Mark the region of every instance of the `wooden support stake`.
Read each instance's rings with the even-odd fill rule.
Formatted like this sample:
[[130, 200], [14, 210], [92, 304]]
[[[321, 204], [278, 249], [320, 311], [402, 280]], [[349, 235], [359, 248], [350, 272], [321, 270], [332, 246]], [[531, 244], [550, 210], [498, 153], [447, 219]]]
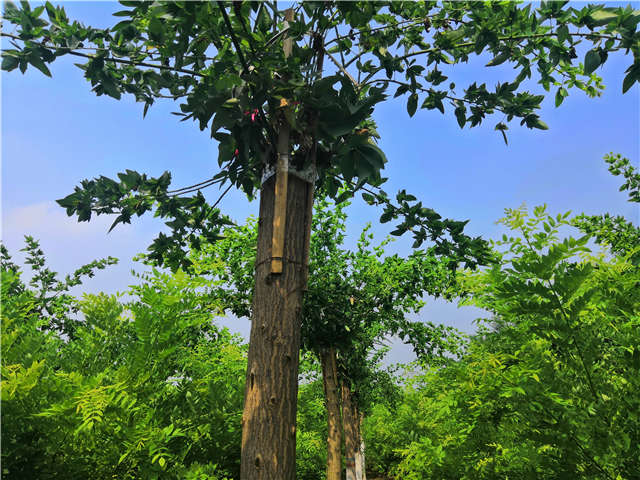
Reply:
[[[280, 129], [278, 139], [278, 153], [276, 169], [275, 203], [273, 223], [271, 271], [272, 274], [281, 274], [283, 270], [283, 260], [286, 218], [287, 190], [288, 182], [290, 125], [284, 123]], [[286, 37], [283, 41], [283, 48], [286, 58], [292, 53], [292, 40]], [[294, 9], [288, 9], [285, 13], [285, 29], [289, 21], [293, 21], [294, 15]], [[284, 100], [282, 108], [289, 108], [288, 103]]]
[[[286, 216], [287, 190], [288, 184], [288, 153], [282, 153], [279, 146], [276, 175], [275, 196], [275, 204], [273, 222], [272, 251], [271, 268], [271, 273], [280, 274], [283, 270], [283, 259]], [[289, 128], [283, 127], [279, 134], [279, 144], [284, 143], [288, 149], [289, 137]]]

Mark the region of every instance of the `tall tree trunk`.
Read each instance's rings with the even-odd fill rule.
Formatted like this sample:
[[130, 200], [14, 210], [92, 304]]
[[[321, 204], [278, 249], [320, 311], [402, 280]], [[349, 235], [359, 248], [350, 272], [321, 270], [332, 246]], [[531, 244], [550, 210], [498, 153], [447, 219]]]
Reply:
[[346, 480], [356, 480], [356, 471], [355, 467], [356, 457], [356, 452], [359, 448], [359, 444], [357, 434], [357, 418], [355, 414], [355, 408], [350, 387], [347, 380], [342, 381], [342, 414], [345, 443], [345, 458]]
[[327, 480], [341, 480], [341, 433], [339, 388], [337, 376], [337, 365], [336, 352], [334, 348], [320, 350], [320, 357], [322, 369], [324, 389], [328, 420], [327, 457]]
[[357, 422], [357, 443], [358, 447], [356, 452], [355, 465], [355, 474], [356, 480], [366, 480], [365, 462], [365, 458], [364, 454], [365, 448], [364, 440], [362, 434], [363, 415], [356, 406], [355, 410], [356, 414]]
[[[358, 431], [358, 435], [360, 438], [360, 449], [359, 451], [360, 455], [360, 459], [359, 461], [360, 465], [360, 469], [362, 476], [359, 480], [367, 480], [367, 466], [365, 461], [364, 452], [364, 438], [362, 435], [362, 426], [364, 422], [364, 414], [360, 412], [360, 421]], [[356, 476], [359, 474], [356, 470]]]
[[241, 480], [291, 480], [295, 479], [296, 417], [302, 298], [306, 285], [308, 263], [308, 236], [310, 231], [313, 194], [313, 185], [293, 175], [288, 175], [284, 248], [281, 274], [271, 274], [272, 255], [272, 242], [276, 175], [272, 176], [263, 184], [261, 192], [253, 310], [248, 361], [242, 434]]

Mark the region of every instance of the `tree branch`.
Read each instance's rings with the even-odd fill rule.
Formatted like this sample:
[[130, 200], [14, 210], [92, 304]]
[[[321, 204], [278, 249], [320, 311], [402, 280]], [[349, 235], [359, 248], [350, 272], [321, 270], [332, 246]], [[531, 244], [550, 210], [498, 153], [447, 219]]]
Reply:
[[[414, 90], [417, 90], [428, 94], [432, 94], [432, 90], [423, 87], [411, 86], [411, 84], [391, 79], [377, 79], [375, 80], [370, 80], [369, 82], [360, 84], [360, 88], [369, 84], [384, 82], [382, 83], [387, 82], [409, 87]], [[443, 98], [456, 102], [462, 102], [471, 105], [483, 107], [483, 105], [472, 101], [467, 99], [455, 97], [446, 94]], [[491, 107], [492, 108], [506, 114], [502, 108], [498, 105]]]
[[376, 31], [392, 28], [396, 28], [397, 26], [406, 24], [411, 22], [411, 25], [407, 25], [403, 28], [409, 28], [412, 26], [422, 24], [425, 20], [426, 17], [419, 19], [410, 19], [399, 22], [393, 25], [389, 25], [378, 27], [373, 28], [368, 30], [359, 30], [346, 35], [338, 36], [334, 38], [325, 44], [325, 47], [331, 44], [339, 41], [345, 38], [349, 38], [354, 35], [361, 35], [365, 33], [370, 33]]
[[[178, 72], [200, 77], [205, 77], [205, 75], [192, 70], [181, 68], [177, 68], [169, 66], [153, 64], [144, 62], [140, 62], [112, 57], [104, 57], [103, 60], [111, 62], [143, 67], [154, 68], [162, 70]], [[68, 50], [64, 53], [93, 60], [94, 59], [101, 58], [94, 55], [84, 54], [65, 47], [58, 46], [46, 43], [45, 41], [38, 44], [44, 48]], [[18, 36], [2, 32], [0, 36], [6, 37], [26, 42], [27, 41]]]
[[[412, 57], [434, 52], [449, 51], [455, 50], [467, 47], [475, 47], [476, 43], [474, 42], [465, 42], [445, 49], [439, 48], [431, 48], [408, 53], [402, 56], [396, 57], [395, 60], [401, 61]], [[538, 38], [548, 38], [558, 36], [558, 32], [549, 32], [551, 33], [524, 35], [498, 38], [498, 42], [518, 40], [524, 40]], [[570, 36], [583, 37], [592, 37], [600, 39], [611, 39], [621, 41], [620, 37], [609, 35], [605, 35], [593, 33], [583, 33], [576, 32], [567, 34]], [[365, 85], [372, 77], [384, 68], [380, 66], [369, 74], [363, 81]], [[351, 59], [347, 64], [348, 65], [351, 63]]]
[[359, 87], [358, 83], [344, 67], [325, 49], [324, 51], [325, 53], [344, 75], [348, 77], [355, 87]]
[[[364, 185], [356, 189], [356, 185], [351, 181], [346, 180], [345, 178], [338, 174], [333, 174], [332, 176], [337, 179], [344, 182], [352, 189], [352, 193], [355, 194], [357, 190], [361, 190], [374, 196], [379, 205], [385, 205], [393, 210], [394, 214], [399, 215], [403, 214], [402, 213], [400, 208], [394, 204], [387, 198], [383, 197], [380, 193], [370, 189], [364, 186]], [[438, 246], [442, 246], [442, 242], [438, 239], [432, 237], [432, 241]], [[412, 233], [416, 233], [412, 228], [408, 228]], [[377, 188], [380, 190], [378, 186], [373, 188]]]

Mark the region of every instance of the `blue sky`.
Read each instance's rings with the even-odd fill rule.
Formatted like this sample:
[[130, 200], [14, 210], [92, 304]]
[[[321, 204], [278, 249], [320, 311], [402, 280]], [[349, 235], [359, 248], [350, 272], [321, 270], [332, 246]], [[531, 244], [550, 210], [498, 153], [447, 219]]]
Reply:
[[[154, 219], [145, 218], [106, 234], [111, 220], [102, 217], [89, 223], [78, 224], [53, 202], [70, 193], [80, 180], [101, 175], [112, 176], [129, 167], [155, 176], [170, 169], [176, 186], [191, 185], [217, 172], [217, 145], [193, 123], [180, 123], [170, 112], [177, 109], [170, 101], [157, 103], [142, 119], [142, 105], [125, 96], [120, 102], [108, 97], [96, 97], [71, 58], [62, 58], [51, 66], [52, 80], [31, 67], [24, 76], [17, 71], [2, 74], [2, 240], [14, 254], [23, 246], [22, 236], [29, 233], [39, 239], [53, 268], [65, 273], [93, 259], [110, 255], [120, 258], [120, 264], [88, 281], [81, 291], [124, 291], [133, 280], [129, 271], [138, 267], [129, 259], [145, 249], [163, 225]], [[619, 213], [638, 223], [639, 213], [618, 190], [619, 180], [609, 174], [602, 158], [607, 152], [621, 152], [637, 165], [640, 154], [640, 92], [636, 83], [626, 95], [621, 94], [622, 75], [630, 60], [616, 53], [599, 72], [607, 87], [600, 98], [591, 99], [579, 91], [573, 91], [560, 108], [555, 109], [552, 95], [545, 101], [541, 115], [551, 129], [547, 131], [529, 130], [515, 123], [510, 126], [508, 147], [493, 129], [496, 120], [478, 128], [460, 130], [452, 114], [443, 115], [436, 111], [418, 111], [412, 119], [406, 113], [405, 98], [393, 99], [378, 107], [375, 116], [382, 137], [380, 145], [390, 159], [384, 175], [391, 178], [384, 189], [392, 194], [403, 187], [444, 216], [456, 219], [470, 219], [467, 232], [493, 239], [504, 232], [495, 222], [507, 207], [532, 206], [547, 203], [551, 212]], [[65, 6], [70, 17], [97, 27], [112, 24], [111, 12], [122, 9], [113, 2], [66, 2]], [[509, 67], [482, 68], [488, 59], [480, 59], [455, 72], [457, 85], [512, 80], [515, 74]], [[480, 312], [471, 308], [458, 309], [443, 302], [431, 302], [419, 316], [470, 330], [472, 321]], [[376, 224], [380, 212], [357, 200], [349, 210], [350, 245], [367, 222], [372, 221], [379, 240], [392, 228]], [[257, 211], [257, 202], [249, 204], [243, 195], [234, 191], [223, 200], [222, 208], [238, 222]], [[395, 241], [393, 251], [409, 253], [409, 238]], [[248, 322], [232, 323], [233, 330], [247, 332]], [[398, 359], [409, 359], [407, 351], [400, 348], [394, 355]], [[206, 192], [209, 198], [216, 198], [219, 192], [215, 189]]]

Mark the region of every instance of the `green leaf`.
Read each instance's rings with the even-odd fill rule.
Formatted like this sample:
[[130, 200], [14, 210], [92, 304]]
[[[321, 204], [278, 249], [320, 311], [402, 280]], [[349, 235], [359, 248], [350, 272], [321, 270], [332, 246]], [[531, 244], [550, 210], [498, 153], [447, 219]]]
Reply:
[[440, 33], [438, 37], [444, 39], [448, 43], [454, 45], [464, 38], [465, 38], [466, 34], [466, 30], [464, 28], [460, 28], [456, 30], [448, 30]]
[[19, 58], [15, 56], [11, 55], [7, 55], [5, 51], [5, 53], [2, 59], [1, 70], [7, 71], [11, 71], [18, 67], [19, 63]]
[[417, 93], [414, 93], [409, 96], [407, 104], [407, 111], [410, 117], [413, 117], [417, 109], [418, 95]]
[[382, 169], [387, 161], [386, 155], [384, 153], [378, 146], [372, 143], [368, 143], [359, 146], [358, 151], [363, 155], [376, 171], [378, 171]]
[[462, 105], [459, 106], [455, 108], [455, 115], [460, 128], [463, 128], [466, 122], [466, 108]]
[[117, 175], [126, 189], [131, 189], [138, 185], [141, 179], [141, 175], [136, 171], [128, 169], [123, 173], [118, 173]]
[[[636, 75], [636, 72], [632, 69], [625, 77], [623, 81], [622, 90], [623, 94], [627, 92], [631, 87], [634, 83], [635, 81], [639, 80], [640, 75]], [[640, 71], [640, 69], [637, 70]], [[4, 70], [4, 65], [3, 68]]]
[[615, 13], [604, 9], [592, 13], [590, 16], [593, 20], [592, 24], [595, 26], [601, 26], [606, 25], [615, 20], [619, 16]]
[[454, 64], [454, 60], [448, 56], [443, 53], [441, 53], [441, 57], [442, 61], [443, 61], [447, 64]]
[[164, 34], [164, 28], [162, 23], [159, 18], [152, 18], [149, 23], [149, 36], [152, 40], [161, 42], [163, 38]]
[[336, 204], [340, 204], [348, 200], [353, 197], [353, 195], [351, 191], [348, 190], [343, 192], [335, 198], [335, 202]]
[[367, 203], [372, 204], [375, 202], [375, 197], [372, 195], [368, 193], [362, 193], [362, 197]]
[[112, 14], [113, 16], [122, 17], [131, 17], [134, 15], [135, 11], [131, 10], [121, 10], [123, 11], [119, 11]]
[[557, 35], [558, 41], [562, 43], [569, 39], [569, 30], [567, 25], [561, 25], [557, 30]]
[[601, 63], [601, 59], [600, 55], [597, 50], [591, 50], [586, 53], [584, 64], [584, 74], [589, 75], [599, 67]]
[[217, 90], [226, 90], [238, 85], [242, 85], [242, 79], [238, 75], [234, 73], [229, 73], [231, 74], [224, 75], [215, 80], [215, 86]]
[[495, 131], [500, 131], [503, 137], [504, 142], [508, 147], [508, 140], [505, 131], [508, 130], [508, 126], [505, 123], [501, 122], [495, 126]]
[[55, 19], [56, 15], [56, 10], [54, 6], [48, 0], [45, 4], [45, 7], [47, 11], [47, 13], [50, 19]]
[[409, 86], [407, 85], [402, 85], [400, 86], [399, 86], [394, 95], [394, 99], [395, 98], [405, 93], [409, 90]]
[[538, 118], [533, 124], [532, 127], [535, 128], [542, 130], [548, 130], [549, 128], [547, 124], [545, 122]]
[[557, 107], [561, 105], [568, 93], [566, 89], [562, 87], [560, 87], [557, 92], [555, 98], [555, 106]]
[[50, 71], [40, 56], [38, 56], [35, 52], [31, 52], [33, 53], [29, 56], [29, 63], [30, 63], [44, 74], [49, 77], [51, 77], [52, 76]]
[[508, 59], [511, 57], [511, 53], [507, 51], [500, 53], [489, 62], [486, 65], [487, 67], [492, 66], [497, 66], [503, 63]]
[[345, 155], [340, 158], [339, 165], [341, 172], [345, 178], [345, 179], [350, 181], [356, 174], [356, 169], [354, 160], [351, 155]]
[[109, 77], [105, 77], [101, 84], [106, 94], [118, 100], [122, 99], [121, 98], [121, 94], [118, 88], [113, 80]]
[[354, 162], [359, 179], [366, 179], [370, 177], [375, 174], [379, 170], [375, 166], [371, 164], [367, 158], [359, 151], [353, 151], [351, 156], [354, 160]]
[[382, 223], [386, 223], [390, 221], [394, 216], [392, 211], [385, 211], [381, 216], [379, 220]]
[[19, 9], [16, 6], [12, 1], [6, 1], [4, 4], [4, 14], [3, 16], [7, 19], [20, 15]]

